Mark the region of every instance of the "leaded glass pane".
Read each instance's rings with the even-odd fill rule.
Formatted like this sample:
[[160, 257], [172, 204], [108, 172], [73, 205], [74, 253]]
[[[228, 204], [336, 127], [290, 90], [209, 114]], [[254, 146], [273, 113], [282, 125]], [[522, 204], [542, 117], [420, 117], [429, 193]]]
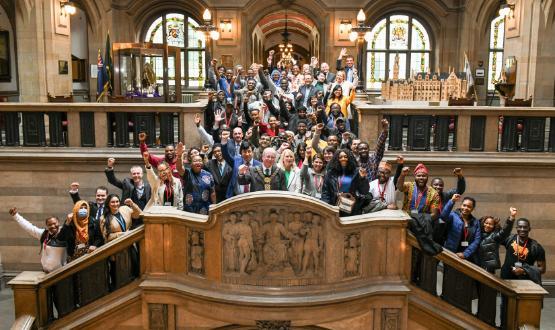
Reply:
[[390, 17], [390, 32], [389, 40], [390, 44], [389, 49], [402, 50], [408, 49], [409, 45], [408, 38], [409, 19], [408, 16], [402, 15], [394, 15]]
[[430, 50], [430, 39], [427, 31], [421, 23], [417, 20], [413, 18], [412, 21], [412, 35], [411, 40], [412, 38], [411, 49], [414, 50]]
[[204, 51], [188, 51], [188, 83], [189, 87], [202, 87], [204, 84], [204, 60], [205, 62], [204, 55]]
[[504, 34], [505, 30], [504, 28], [505, 16], [497, 16], [492, 22], [490, 28], [490, 49], [504, 49]]
[[386, 66], [386, 52], [371, 52], [368, 57], [367, 66], [366, 72], [368, 72], [366, 83], [367, 89], [381, 89], [381, 84], [382, 80], [385, 80]]
[[493, 51], [489, 53], [488, 82], [488, 90], [494, 90], [494, 85], [500, 77], [501, 72], [503, 65], [503, 51]]
[[159, 17], [153, 22], [147, 31], [146, 35], [145, 36], [145, 42], [157, 43], [162, 44], [163, 42], [163, 32], [161, 28], [162, 26], [162, 17]]
[[205, 46], [204, 36], [202, 32], [198, 32], [193, 29], [198, 26], [200, 25], [190, 17], [188, 19], [188, 47], [193, 48], [204, 48]]
[[398, 78], [396, 79], [406, 79], [407, 77], [406, 73], [407, 67], [407, 54], [403, 53], [389, 53], [389, 69], [388, 76], [391, 80], [395, 78], [394, 72], [396, 69], [396, 58], [397, 54], [399, 56], [398, 65]]
[[431, 69], [430, 66], [430, 54], [428, 53], [411, 53], [410, 74], [412, 77], [414, 73], [423, 72], [427, 72]]
[[178, 14], [172, 14], [166, 14], [166, 26], [167, 44], [170, 46], [185, 47], [184, 38], [185, 33], [184, 22], [184, 15]]
[[370, 32], [371, 36], [368, 43], [367, 48], [372, 50], [376, 49], [385, 50], [387, 46], [386, 45], [387, 34], [386, 23], [386, 19], [384, 19], [377, 23], [377, 24]]

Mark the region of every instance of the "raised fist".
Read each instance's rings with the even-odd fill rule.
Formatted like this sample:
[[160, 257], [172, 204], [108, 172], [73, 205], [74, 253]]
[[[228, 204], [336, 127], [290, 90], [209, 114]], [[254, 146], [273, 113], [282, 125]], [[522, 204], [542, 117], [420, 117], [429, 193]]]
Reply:
[[111, 158], [108, 158], [107, 162], [107, 166], [108, 168], [112, 168], [114, 166], [115, 162], [115, 158], [109, 157]]
[[142, 143], [144, 143], [146, 140], [147, 136], [145, 132], [140, 132], [138, 136], [139, 141]]
[[515, 218], [517, 214], [517, 209], [514, 207], [510, 207], [510, 217], [511, 219], [515, 219]]
[[411, 167], [404, 167], [402, 170], [402, 171], [401, 175], [405, 176], [409, 174], [410, 168]]
[[181, 142], [179, 142], [176, 147], [176, 156], [179, 158], [181, 158], [184, 152], [185, 148], [184, 144]]
[[18, 212], [16, 207], [11, 208], [9, 210], [9, 214], [12, 216], [16, 216], [14, 215], [18, 213]]
[[464, 174], [462, 174], [462, 169], [460, 168], [455, 168], [453, 171], [454, 175], [460, 177]]
[[459, 194], [454, 194], [452, 198], [451, 199], [455, 202], [459, 201], [461, 197], [461, 195]]
[[201, 121], [201, 117], [199, 113], [196, 113], [194, 117], [194, 122], [197, 127], [199, 127]]
[[382, 119], [381, 121], [382, 129], [383, 131], [387, 131], [389, 128], [389, 123], [387, 119]]
[[79, 183], [77, 182], [72, 182], [70, 185], [70, 189], [74, 191], [79, 189]]
[[126, 200], [125, 198], [124, 204], [130, 207], [133, 205], [133, 201], [129, 198], [127, 198]]
[[397, 155], [396, 160], [398, 165], [399, 164], [404, 164], [404, 157], [401, 155]]

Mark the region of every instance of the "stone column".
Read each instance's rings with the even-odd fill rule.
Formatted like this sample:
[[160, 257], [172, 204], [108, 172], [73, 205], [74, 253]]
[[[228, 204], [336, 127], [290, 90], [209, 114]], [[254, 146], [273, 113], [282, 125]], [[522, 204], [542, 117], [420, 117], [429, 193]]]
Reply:
[[[69, 18], [63, 14], [58, 0], [29, 0], [23, 4], [19, 2], [16, 18], [17, 57], [19, 72], [20, 102], [46, 102], [48, 93], [54, 96], [70, 95], [72, 88], [71, 61], [71, 50]], [[59, 73], [59, 61], [67, 61], [67, 74]]]

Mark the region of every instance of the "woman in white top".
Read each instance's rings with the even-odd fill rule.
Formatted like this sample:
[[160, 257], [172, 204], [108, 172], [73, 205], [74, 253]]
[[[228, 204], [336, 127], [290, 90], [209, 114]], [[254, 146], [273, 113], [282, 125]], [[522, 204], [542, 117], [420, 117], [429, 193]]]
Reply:
[[293, 152], [289, 149], [284, 149], [281, 154], [278, 167], [279, 166], [285, 173], [287, 190], [291, 192], [295, 192], [300, 184], [299, 181], [299, 176], [300, 170], [295, 164], [295, 156]]
[[181, 181], [173, 176], [169, 167], [165, 162], [158, 165], [159, 178], [155, 173], [148, 161], [148, 153], [144, 152], [143, 156], [145, 163], [147, 178], [152, 190], [151, 197], [145, 209], [153, 205], [160, 206], [170, 206], [177, 207], [178, 210], [183, 210], [183, 191]]
[[[325, 174], [324, 160], [322, 154], [313, 154], [312, 148], [307, 147], [305, 154], [305, 158], [299, 176], [300, 183], [297, 187], [297, 192], [320, 199], [321, 197], [322, 190]], [[310, 166], [309, 165], [311, 157], [312, 159]]]
[[38, 228], [20, 215], [15, 207], [9, 210], [9, 213], [22, 229], [27, 232], [30, 236], [34, 237], [40, 241], [41, 247], [40, 255], [41, 257], [41, 264], [44, 272], [47, 273], [51, 272], [65, 265], [67, 260], [67, 242], [56, 239], [60, 229], [59, 219], [54, 216], [48, 217], [45, 222], [46, 224], [46, 229]]

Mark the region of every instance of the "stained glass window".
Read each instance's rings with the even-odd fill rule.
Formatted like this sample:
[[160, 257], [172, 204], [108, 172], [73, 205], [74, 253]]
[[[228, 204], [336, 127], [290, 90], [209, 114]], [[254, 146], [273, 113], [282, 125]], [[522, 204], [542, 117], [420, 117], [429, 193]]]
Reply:
[[[194, 19], [182, 13], [168, 13], [154, 19], [150, 26], [147, 28], [144, 41], [153, 43], [164, 44], [181, 48], [181, 82], [182, 88], [201, 88], [204, 83], [205, 44], [203, 35], [196, 32], [193, 28], [199, 25]], [[170, 85], [175, 85], [175, 58], [169, 56], [168, 61], [168, 75]], [[151, 62], [158, 69], [154, 72], [164, 72], [161, 69], [163, 62], [162, 58], [153, 58]], [[161, 76], [156, 79], [163, 79]]]
[[[408, 79], [413, 73], [422, 72], [426, 72], [430, 69], [431, 57], [431, 42], [429, 34], [427, 30], [423, 24], [415, 18], [407, 15], [391, 15], [379, 21], [374, 27], [370, 33], [370, 37], [367, 44], [367, 68], [366, 85], [367, 89], [376, 90], [381, 90], [381, 82], [389, 79], [393, 79], [394, 75], [398, 73], [398, 79]], [[398, 53], [398, 71], [395, 67], [395, 60]]]
[[494, 85], [500, 77], [503, 64], [504, 38], [504, 34], [505, 30], [504, 26], [505, 22], [505, 16], [496, 16], [492, 21], [490, 27], [489, 57], [488, 66], [488, 91], [494, 91]]

